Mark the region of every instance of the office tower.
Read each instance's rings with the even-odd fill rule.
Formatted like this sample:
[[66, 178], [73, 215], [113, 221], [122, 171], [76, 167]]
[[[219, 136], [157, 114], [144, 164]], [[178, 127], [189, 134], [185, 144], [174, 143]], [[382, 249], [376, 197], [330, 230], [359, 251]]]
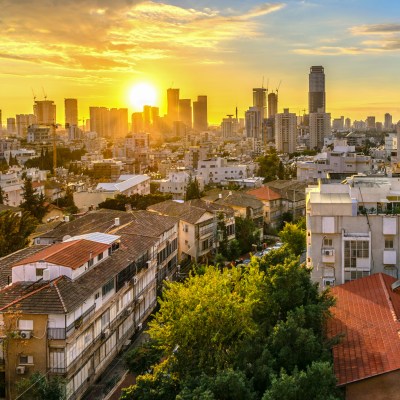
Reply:
[[175, 121], [179, 121], [179, 89], [176, 89], [170, 88], [168, 89], [167, 90], [167, 117], [169, 121], [171, 124]]
[[65, 127], [67, 128], [70, 126], [78, 126], [78, 110], [77, 99], [70, 98], [66, 98], [65, 100], [64, 98], [65, 114]]
[[297, 118], [295, 113], [290, 113], [288, 109], [284, 109], [284, 113], [277, 113], [275, 116], [275, 140], [276, 150], [279, 152], [290, 153], [294, 153], [296, 149], [297, 125]]
[[238, 122], [236, 118], [233, 118], [233, 115], [227, 115], [227, 118], [222, 119], [221, 128], [222, 137], [225, 138], [231, 138], [236, 136], [237, 135], [238, 127]]
[[384, 126], [385, 130], [391, 130], [392, 128], [392, 115], [388, 113], [385, 113], [384, 120]]
[[346, 130], [350, 130], [351, 128], [351, 120], [350, 118], [346, 118], [345, 121], [345, 128]]
[[144, 131], [146, 132], [150, 132], [151, 128], [152, 120], [152, 107], [148, 105], [145, 105], [143, 108], [143, 117]]
[[33, 124], [36, 124], [36, 119], [35, 115], [31, 114], [17, 114], [16, 117], [16, 128], [17, 134], [19, 137], [26, 138], [27, 134], [28, 127]]
[[53, 101], [47, 100], [41, 101], [35, 101], [33, 108], [35, 117], [36, 115], [37, 124], [42, 125], [52, 125], [56, 123], [56, 106]]
[[133, 113], [132, 114], [132, 118], [131, 123], [132, 127], [131, 129], [132, 133], [142, 133], [143, 131], [144, 124], [143, 123], [143, 113], [139, 112], [135, 112]]
[[376, 128], [375, 120], [375, 116], [368, 116], [366, 120], [366, 126], [367, 130], [375, 130]]
[[248, 138], [261, 139], [262, 137], [262, 117], [261, 119], [262, 112], [261, 108], [255, 106], [248, 109], [245, 113], [245, 123], [246, 135]]
[[189, 130], [190, 129], [192, 128], [192, 112], [191, 99], [180, 99], [179, 102], [179, 120], [183, 122]]
[[197, 97], [197, 101], [193, 101], [193, 126], [195, 130], [199, 131], [203, 131], [208, 129], [207, 103], [207, 96], [203, 95], [201, 95]]
[[333, 119], [332, 124], [332, 129], [335, 131], [343, 131], [344, 129], [344, 116], [339, 117], [341, 118], [337, 118]]
[[7, 118], [7, 133], [10, 134], [15, 134], [16, 132], [16, 119], [14, 118]]
[[0, 131], [1, 131], [3, 127], [2, 120], [2, 110], [0, 110]]
[[319, 112], [321, 113], [313, 113], [309, 114], [309, 148], [314, 150], [315, 149], [322, 149], [324, 145], [324, 138], [328, 137], [331, 133], [331, 117], [330, 113], [325, 113]]
[[325, 112], [326, 107], [325, 90], [325, 79], [324, 68], [321, 66], [313, 66], [310, 68], [309, 81], [309, 113]]
[[116, 138], [125, 137], [128, 133], [129, 129], [128, 128], [128, 108], [111, 108], [109, 111], [110, 116], [109, 117], [109, 121], [110, 125], [109, 129], [112, 138]]
[[273, 117], [277, 114], [278, 110], [278, 97], [277, 93], [272, 92], [268, 94], [268, 118], [272, 118]]
[[266, 116], [266, 89], [264, 88], [253, 88], [253, 107], [257, 107], [260, 108], [261, 113], [260, 115], [263, 120]]
[[109, 119], [110, 117], [108, 108], [104, 107], [89, 107], [90, 115], [90, 131], [97, 132], [98, 136], [106, 138], [111, 136]]
[[157, 133], [159, 132], [161, 123], [160, 124], [159, 108], [157, 107], [151, 107], [152, 128], [152, 131]]

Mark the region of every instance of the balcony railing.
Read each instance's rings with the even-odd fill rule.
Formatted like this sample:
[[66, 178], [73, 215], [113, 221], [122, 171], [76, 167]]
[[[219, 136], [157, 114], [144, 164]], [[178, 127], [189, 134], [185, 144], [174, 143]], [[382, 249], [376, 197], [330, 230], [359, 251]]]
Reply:
[[64, 328], [48, 328], [47, 332], [48, 338], [49, 339], [59, 340], [63, 340], [66, 339], [66, 329]]

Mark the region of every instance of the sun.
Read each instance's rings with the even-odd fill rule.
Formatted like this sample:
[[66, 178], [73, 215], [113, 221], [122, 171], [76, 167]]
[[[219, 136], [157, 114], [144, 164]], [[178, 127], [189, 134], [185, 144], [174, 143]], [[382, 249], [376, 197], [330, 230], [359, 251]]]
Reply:
[[154, 86], [148, 83], [139, 83], [130, 88], [129, 94], [130, 102], [134, 109], [141, 111], [143, 110], [143, 106], [147, 105], [154, 106], [157, 100], [157, 91]]

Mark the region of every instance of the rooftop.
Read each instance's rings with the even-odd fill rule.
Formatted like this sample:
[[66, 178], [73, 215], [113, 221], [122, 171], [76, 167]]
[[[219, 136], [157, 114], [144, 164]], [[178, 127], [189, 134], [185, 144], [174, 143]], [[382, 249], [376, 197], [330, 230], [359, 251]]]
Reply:
[[336, 305], [331, 309], [333, 316], [328, 322], [327, 330], [328, 336], [332, 338], [338, 335], [344, 335], [339, 344], [333, 347], [334, 369], [339, 386], [358, 381], [371, 377], [400, 369], [400, 340], [399, 336], [400, 324], [399, 320], [400, 314], [400, 293], [392, 291], [391, 286], [397, 279], [381, 273], [359, 279], [334, 287], [331, 292], [337, 299]]
[[281, 199], [282, 196], [267, 186], [262, 186], [262, 187], [255, 189], [249, 190], [247, 193], [261, 200], [268, 201]]

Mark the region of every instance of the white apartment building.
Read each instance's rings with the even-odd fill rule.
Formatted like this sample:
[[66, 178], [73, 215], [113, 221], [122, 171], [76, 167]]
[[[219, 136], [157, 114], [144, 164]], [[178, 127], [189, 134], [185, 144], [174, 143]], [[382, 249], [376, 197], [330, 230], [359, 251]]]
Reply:
[[382, 272], [398, 278], [398, 264], [400, 248], [399, 222], [400, 202], [400, 178], [354, 176], [347, 179], [346, 184], [320, 184], [307, 188], [306, 211], [307, 235], [307, 265], [312, 268], [312, 279], [317, 282], [323, 287], [342, 283], [375, 273]]
[[2, 384], [6, 386], [6, 399], [15, 398], [15, 383], [37, 371], [47, 374], [61, 376], [66, 381], [67, 397], [72, 400], [81, 399], [87, 389], [100, 375], [135, 332], [141, 329], [142, 324], [155, 308], [157, 293], [161, 288], [163, 279], [174, 279], [177, 269], [178, 226], [176, 220], [144, 211], [133, 214], [130, 223], [124, 224], [115, 223], [111, 233], [96, 232], [65, 238], [63, 242], [44, 247], [22, 259], [11, 257], [12, 264], [2, 263], [2, 273], [12, 276], [11, 284], [0, 290], [0, 320], [5, 323], [0, 325], [0, 330], [8, 326], [15, 333], [5, 347], [0, 339], [0, 365], [5, 365]]
[[297, 118], [295, 113], [290, 113], [288, 109], [284, 109], [284, 112], [275, 114], [275, 144], [277, 152], [290, 153], [294, 153], [296, 150], [297, 126]]
[[204, 179], [204, 184], [215, 183], [220, 183], [227, 180], [234, 179], [242, 179], [247, 178], [252, 176], [255, 169], [255, 164], [248, 165], [228, 162], [228, 160], [224, 158], [219, 157], [200, 161], [199, 160], [197, 173], [197, 177]]
[[[173, 199], [184, 199], [186, 192], [186, 188], [192, 174], [188, 171], [182, 170], [183, 171], [178, 170], [174, 171], [170, 171], [166, 179], [159, 180], [160, 185], [159, 190], [162, 193], [168, 194], [172, 194]], [[204, 191], [204, 180], [200, 177], [196, 178], [198, 182], [200, 191]], [[196, 177], [192, 177], [193, 180]]]
[[334, 149], [331, 151], [324, 152], [303, 161], [299, 161], [296, 163], [297, 173], [297, 180], [302, 181], [307, 181], [311, 182], [317, 180], [315, 179], [333, 177], [333, 174], [345, 174], [350, 175], [369, 172], [372, 168], [372, 160], [370, 156], [366, 156], [355, 152], [355, 146], [348, 146], [345, 140], [336, 140], [334, 143]]

